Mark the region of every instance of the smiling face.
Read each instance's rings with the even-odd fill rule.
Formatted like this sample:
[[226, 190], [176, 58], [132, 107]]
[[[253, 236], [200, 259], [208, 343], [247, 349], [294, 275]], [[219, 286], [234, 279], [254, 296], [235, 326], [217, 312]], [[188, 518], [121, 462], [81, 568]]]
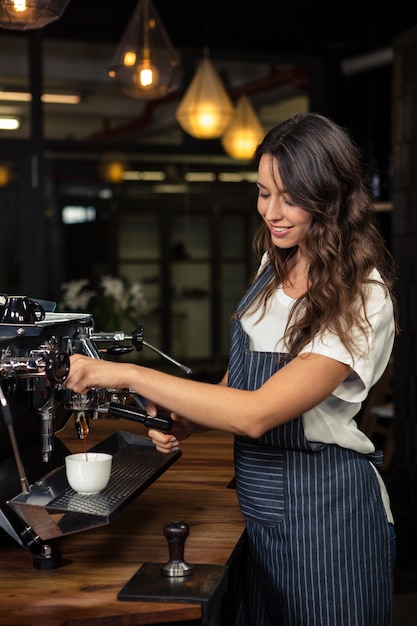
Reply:
[[269, 229], [273, 243], [280, 248], [290, 248], [296, 246], [303, 250], [306, 237], [311, 225], [312, 217], [309, 212], [295, 205], [292, 201], [281, 180], [276, 160], [269, 154], [264, 154], [259, 161], [257, 186], [259, 192], [257, 204], [258, 211]]

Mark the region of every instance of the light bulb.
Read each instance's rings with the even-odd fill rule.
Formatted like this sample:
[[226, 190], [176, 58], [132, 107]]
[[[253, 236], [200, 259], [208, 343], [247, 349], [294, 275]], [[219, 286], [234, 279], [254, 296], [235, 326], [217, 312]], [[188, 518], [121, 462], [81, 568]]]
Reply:
[[107, 174], [107, 179], [109, 182], [118, 183], [123, 180], [124, 167], [123, 163], [116, 162], [108, 163]]
[[13, 0], [12, 3], [12, 8], [17, 12], [22, 12], [26, 10], [27, 8], [27, 4], [26, 0]]
[[36, 18], [37, 12], [36, 14], [37, 9], [30, 4], [27, 0], [12, 0], [5, 8], [8, 14], [8, 18], [10, 22], [10, 25], [16, 25], [25, 24], [33, 22]]
[[107, 159], [99, 165], [99, 173], [102, 178], [107, 182], [115, 184], [121, 183], [123, 180], [124, 173], [126, 169], [126, 163], [121, 160], [109, 160]]
[[239, 155], [238, 158], [249, 159], [253, 157], [255, 149], [259, 142], [259, 137], [254, 133], [242, 133], [236, 136], [233, 150], [231, 152]]
[[125, 52], [123, 59], [123, 65], [126, 67], [132, 67], [135, 65], [136, 59], [136, 54], [134, 50], [129, 50]]
[[8, 185], [11, 181], [12, 176], [11, 175], [11, 170], [9, 166], [5, 164], [0, 164], [0, 187], [4, 187]]
[[159, 73], [156, 67], [151, 63], [149, 59], [143, 59], [142, 63], [136, 68], [136, 78], [138, 87], [145, 90], [154, 88], [158, 84], [159, 78]]
[[199, 132], [199, 136], [204, 138], [206, 135], [208, 138], [212, 137], [213, 132], [218, 126], [218, 121], [219, 115], [217, 109], [212, 103], [208, 102], [199, 105], [195, 111], [193, 125], [197, 128]]

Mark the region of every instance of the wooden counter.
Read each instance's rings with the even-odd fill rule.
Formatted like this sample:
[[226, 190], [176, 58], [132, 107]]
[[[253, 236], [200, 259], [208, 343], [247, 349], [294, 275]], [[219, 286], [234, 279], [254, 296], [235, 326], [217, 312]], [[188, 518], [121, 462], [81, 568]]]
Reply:
[[[176, 622], [202, 619], [201, 604], [163, 602], [121, 601], [117, 599], [117, 594], [145, 562], [165, 563], [169, 560], [168, 545], [163, 533], [164, 525], [171, 521], [183, 521], [189, 525], [190, 532], [185, 544], [184, 559], [193, 564], [227, 564], [243, 532], [244, 525], [234, 489], [227, 487], [233, 476], [233, 438], [229, 435], [215, 431], [195, 436], [182, 443], [182, 456], [158, 479], [111, 522], [104, 526], [64, 536], [51, 544], [62, 552], [62, 566], [51, 570], [35, 570], [31, 553], [11, 540], [10, 545], [0, 546], [0, 624], [26, 626], [122, 626]], [[100, 421], [92, 421], [88, 444], [89, 448], [119, 429], [146, 437], [146, 428], [133, 422], [103, 417]], [[59, 436], [71, 451], [82, 451], [84, 442], [77, 440], [72, 418]]]

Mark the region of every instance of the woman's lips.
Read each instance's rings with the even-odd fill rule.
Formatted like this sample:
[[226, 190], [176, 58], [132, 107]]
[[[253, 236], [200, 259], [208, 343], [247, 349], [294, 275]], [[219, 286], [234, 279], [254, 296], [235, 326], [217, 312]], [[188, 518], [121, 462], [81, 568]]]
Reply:
[[274, 226], [273, 224], [270, 224], [269, 227], [271, 234], [275, 237], [283, 237], [290, 231], [292, 227], [291, 226], [281, 227]]

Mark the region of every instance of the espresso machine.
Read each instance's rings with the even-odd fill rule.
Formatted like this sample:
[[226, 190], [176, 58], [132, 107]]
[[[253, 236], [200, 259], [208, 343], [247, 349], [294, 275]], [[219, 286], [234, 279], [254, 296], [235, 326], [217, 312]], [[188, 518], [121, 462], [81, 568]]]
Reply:
[[114, 455], [109, 485], [97, 495], [81, 495], [70, 489], [65, 472], [65, 456], [70, 452], [57, 436], [58, 431], [73, 419], [75, 435], [81, 439], [86, 438], [93, 422], [109, 415], [139, 422], [148, 427], [169, 431], [172, 422], [168, 414], [160, 413], [155, 418], [147, 414], [143, 398], [131, 390], [93, 389], [81, 396], [65, 388], [65, 380], [69, 372], [71, 353], [81, 353], [94, 358], [102, 358], [101, 354], [118, 355], [148, 347], [190, 374], [191, 370], [145, 341], [141, 323], [128, 335], [121, 331], [106, 333], [94, 333], [94, 321], [89, 313], [57, 313], [53, 302], [48, 312], [36, 303], [36, 313], [6, 315], [6, 304], [0, 307], [0, 539], [16, 542], [31, 552], [35, 569], [51, 569], [59, 566], [60, 555], [54, 548], [53, 540], [64, 535], [107, 524], [175, 462], [181, 455], [180, 450], [167, 454], [158, 452], [148, 438], [120, 430], [90, 449]]

